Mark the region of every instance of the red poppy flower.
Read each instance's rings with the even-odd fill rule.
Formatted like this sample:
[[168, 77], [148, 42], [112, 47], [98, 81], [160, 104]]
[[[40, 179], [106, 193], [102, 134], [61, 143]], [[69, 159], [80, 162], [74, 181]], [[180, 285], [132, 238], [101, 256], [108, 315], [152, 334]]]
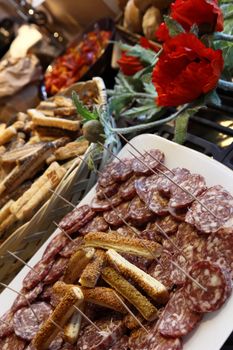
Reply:
[[193, 101], [202, 95], [212, 90], [216, 87], [219, 78], [223, 69], [223, 59], [221, 50], [214, 50], [205, 46], [195, 35], [188, 33], [184, 33], [170, 39], [163, 46], [163, 51], [153, 71], [152, 78], [153, 83], [157, 91], [158, 95], [157, 103], [161, 106], [176, 106]]
[[218, 5], [218, 0], [176, 0], [171, 6], [171, 17], [182, 25], [186, 31], [189, 31], [192, 25], [196, 23], [197, 25], [203, 27], [205, 32], [222, 31], [223, 29], [223, 15]]
[[166, 40], [170, 39], [169, 31], [166, 24], [164, 23], [165, 22], [161, 23], [159, 27], [155, 33], [155, 35], [158, 41], [163, 42], [168, 41]]
[[159, 52], [161, 48], [159, 45], [153, 42], [148, 40], [147, 38], [143, 37], [141, 37], [140, 40], [140, 44], [143, 48], [148, 49], [149, 49], [155, 52]]
[[139, 58], [137, 57], [128, 55], [124, 52], [123, 52], [120, 59], [117, 61], [123, 74], [129, 76], [133, 75], [144, 68], [144, 67]]

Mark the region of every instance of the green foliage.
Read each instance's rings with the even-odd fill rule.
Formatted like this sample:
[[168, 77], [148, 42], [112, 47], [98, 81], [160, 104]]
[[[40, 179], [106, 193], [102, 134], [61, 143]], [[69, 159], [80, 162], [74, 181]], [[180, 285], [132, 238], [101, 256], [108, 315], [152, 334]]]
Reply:
[[203, 106], [199, 105], [193, 108], [189, 108], [185, 110], [177, 118], [175, 122], [175, 132], [173, 141], [179, 144], [183, 144], [184, 143], [186, 138], [187, 130], [189, 119], [195, 113]]
[[140, 60], [146, 64], [150, 65], [154, 65], [156, 58], [159, 55], [153, 51], [152, 50], [143, 48], [141, 45], [137, 44], [133, 46], [127, 44], [119, 43], [120, 47], [123, 51], [126, 51], [127, 55], [138, 57], [140, 58]]
[[216, 91], [217, 90], [214, 90], [212, 91], [205, 96], [205, 104], [210, 104], [220, 107], [221, 105], [221, 100], [218, 95]]
[[79, 98], [76, 92], [74, 91], [72, 91], [72, 96], [73, 104], [75, 105], [77, 112], [82, 118], [82, 120], [84, 123], [91, 120], [96, 120], [98, 119], [98, 115], [97, 111], [95, 111], [91, 112], [82, 102]]
[[164, 21], [166, 24], [168, 28], [170, 36], [173, 37], [177, 35], [185, 32], [184, 28], [176, 21], [170, 17], [168, 16], [164, 16]]

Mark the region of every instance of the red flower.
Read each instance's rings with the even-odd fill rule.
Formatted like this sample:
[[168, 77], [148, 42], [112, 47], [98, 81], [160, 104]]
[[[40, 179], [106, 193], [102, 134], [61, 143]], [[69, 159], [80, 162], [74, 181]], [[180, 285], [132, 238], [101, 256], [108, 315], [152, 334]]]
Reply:
[[148, 40], [147, 38], [143, 37], [141, 37], [140, 40], [140, 44], [143, 48], [148, 49], [149, 49], [155, 52], [159, 52], [161, 48], [159, 45], [153, 42]]
[[205, 32], [222, 31], [223, 29], [223, 15], [218, 5], [218, 0], [176, 0], [171, 6], [171, 17], [182, 25], [186, 31], [189, 31], [192, 25], [195, 23], [199, 26], [201, 25]]
[[133, 75], [144, 68], [144, 67], [139, 58], [134, 56], [127, 55], [127, 53], [123, 52], [120, 59], [117, 61], [123, 74], [129, 76]]
[[165, 22], [161, 23], [159, 27], [155, 33], [155, 35], [157, 39], [158, 40], [162, 42], [164, 42], [168, 40], [169, 39], [170, 39], [169, 31], [166, 24], [164, 23]]
[[163, 46], [163, 51], [153, 71], [152, 78], [153, 83], [157, 91], [158, 95], [157, 103], [161, 106], [176, 106], [193, 101], [202, 95], [212, 90], [216, 87], [218, 80], [223, 69], [223, 64], [224, 64], [221, 50], [214, 50], [205, 46], [195, 35], [188, 33], [184, 33], [170, 39]]

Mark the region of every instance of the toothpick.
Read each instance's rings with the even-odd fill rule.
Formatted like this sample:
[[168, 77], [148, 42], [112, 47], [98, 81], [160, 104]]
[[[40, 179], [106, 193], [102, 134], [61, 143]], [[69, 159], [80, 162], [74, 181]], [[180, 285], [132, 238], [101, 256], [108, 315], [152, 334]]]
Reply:
[[114, 290], [114, 293], [117, 298], [124, 307], [129, 313], [143, 329], [148, 335], [149, 333], [148, 331], [141, 322], [128, 307], [117, 293]]
[[64, 333], [64, 329], [58, 324], [53, 320], [51, 318], [51, 322], [63, 333]]
[[7, 322], [1, 319], [0, 318], [0, 322], [4, 324], [9, 327], [11, 327], [11, 325]]
[[121, 160], [123, 159], [121, 159], [116, 155], [102, 143], [100, 142], [97, 143], [102, 146], [106, 151], [107, 149], [107, 153], [108, 152], [120, 162], [124, 165], [126, 164]]
[[61, 230], [64, 235], [71, 241], [76, 244], [78, 243], [74, 241], [67, 233], [61, 226], [54, 221], [53, 220], [54, 225]]
[[15, 254], [9, 251], [7, 251], [8, 254], [12, 256], [16, 259], [18, 260], [26, 266], [31, 270], [38, 275], [40, 274], [32, 267], [28, 264], [21, 258], [19, 257]]
[[171, 260], [171, 263], [177, 268], [185, 274], [187, 278], [188, 277], [190, 279], [197, 285], [206, 292], [207, 292], [207, 289], [203, 286], [188, 273], [175, 262]]
[[17, 294], [22, 297], [25, 298], [26, 301], [28, 305], [36, 319], [38, 323], [39, 325], [40, 323], [40, 322], [34, 310], [33, 309], [31, 304], [27, 298], [23, 293], [19, 292], [11, 287], [10, 287], [7, 285], [1, 282], [0, 281], [0, 285], [1, 285], [6, 288]]
[[89, 317], [82, 312], [82, 310], [81, 310], [75, 305], [72, 306], [87, 320], [98, 332], [101, 332], [101, 330]]
[[61, 195], [51, 189], [49, 189], [50, 191], [65, 202], [69, 205], [73, 207], [74, 208], [76, 208], [76, 206]]
[[[222, 218], [217, 217], [213, 212], [194, 195], [190, 192], [178, 184], [166, 174], [159, 169], [157, 167], [156, 171], [153, 169], [147, 164], [142, 160], [138, 158], [135, 154], [130, 151], [128, 151], [131, 155], [139, 161], [151, 171], [152, 171], [153, 174], [157, 174], [158, 171], [160, 173], [168, 179], [175, 185], [187, 194], [189, 195], [208, 211], [209, 213], [217, 219], [219, 220]], [[143, 154], [138, 150], [137, 150], [135, 146], [131, 145], [133, 144], [125, 138], [124, 139], [123, 135], [119, 134], [126, 142], [144, 158]], [[159, 160], [150, 154], [151, 153], [145, 152], [148, 154], [155, 160], [159, 163], [164, 166], [164, 164], [158, 161]], [[166, 168], [169, 170], [171, 169]]]

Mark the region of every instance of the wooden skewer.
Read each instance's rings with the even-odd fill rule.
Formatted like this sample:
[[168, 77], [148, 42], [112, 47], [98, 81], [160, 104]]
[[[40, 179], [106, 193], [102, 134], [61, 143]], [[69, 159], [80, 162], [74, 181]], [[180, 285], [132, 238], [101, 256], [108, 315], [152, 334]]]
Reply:
[[[178, 184], [166, 174], [162, 171], [159, 169], [154, 170], [147, 164], [142, 160], [138, 158], [135, 154], [129, 151], [130, 154], [139, 161], [150, 170], [153, 172], [151, 173], [157, 174], [157, 171], [167, 178], [168, 179], [175, 185], [178, 187], [187, 194], [189, 195], [195, 200], [208, 211], [211, 215], [215, 217], [216, 219], [220, 220], [222, 219], [217, 216], [204, 204], [194, 195], [190, 192]], [[138, 153], [144, 158], [144, 156], [135, 146], [122, 135], [119, 133], [118, 135], [125, 141]], [[146, 150], [145, 152], [150, 155], [151, 158], [155, 160], [160, 164], [170, 171], [170, 169], [168, 168], [155, 157], [148, 152]]]
[[7, 285], [1, 282], [0, 281], [0, 285], [1, 285], [6, 288], [17, 294], [22, 297], [25, 298], [26, 301], [28, 305], [36, 319], [38, 323], [39, 325], [40, 323], [40, 322], [38, 318], [38, 317], [33, 309], [31, 304], [27, 298], [23, 293], [19, 292], [11, 287], [10, 287]]
[[15, 254], [9, 251], [7, 251], [8, 254], [12, 256], [16, 259], [22, 263], [30, 269], [35, 273], [38, 275], [40, 274], [32, 267], [28, 264], [21, 258], [19, 257]]
[[114, 157], [120, 162], [124, 165], [126, 164], [121, 160], [123, 159], [121, 159], [116, 155], [102, 143], [100, 142], [97, 143], [101, 146]]
[[83, 311], [79, 309], [76, 305], [73, 305], [74, 308], [88, 321], [98, 332], [102, 332], [100, 328], [84, 313], [83, 312]]
[[7, 322], [1, 319], [0, 318], [0, 322], [4, 324], [9, 327], [11, 327], [11, 325]]
[[50, 191], [58, 197], [60, 198], [69, 205], [73, 207], [74, 208], [76, 208], [76, 206], [61, 195], [59, 194], [55, 191], [51, 189], [49, 189]]
[[148, 330], [147, 330], [141, 322], [128, 307], [117, 293], [114, 290], [114, 293], [117, 298], [124, 307], [129, 313], [136, 321], [139, 325], [139, 326], [143, 328], [146, 333], [149, 334]]
[[73, 240], [61, 226], [54, 221], [53, 220], [54, 225], [61, 230], [64, 235], [71, 241], [75, 244], [76, 244], [78, 243], [74, 241], [76, 240]]
[[63, 333], [64, 333], [64, 331], [62, 327], [53, 320], [51, 318], [51, 322]]

